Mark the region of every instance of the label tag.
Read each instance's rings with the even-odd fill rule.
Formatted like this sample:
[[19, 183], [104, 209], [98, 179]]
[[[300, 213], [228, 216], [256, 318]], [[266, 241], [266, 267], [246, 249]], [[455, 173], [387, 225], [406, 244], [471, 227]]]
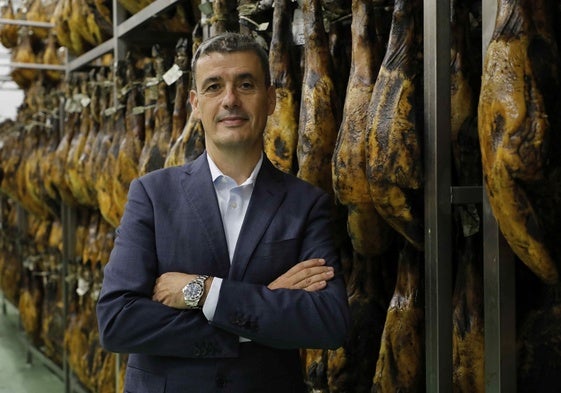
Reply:
[[208, 17], [210, 17], [213, 13], [213, 7], [211, 3], [212, 2], [202, 2], [198, 7], [202, 14]]
[[174, 83], [182, 76], [183, 72], [177, 64], [175, 64], [163, 75], [163, 79], [168, 86], [173, 84]]
[[304, 45], [305, 41], [304, 30], [304, 22], [302, 10], [298, 8], [294, 10], [292, 29], [292, 33], [295, 46], [296, 45]]
[[146, 110], [147, 109], [143, 106], [137, 106], [132, 109], [132, 114], [134, 115], [138, 115], [143, 114]]
[[86, 280], [85, 279], [80, 277], [78, 280], [76, 291], [77, 295], [81, 297], [83, 296], [89, 291], [90, 287], [90, 283]]

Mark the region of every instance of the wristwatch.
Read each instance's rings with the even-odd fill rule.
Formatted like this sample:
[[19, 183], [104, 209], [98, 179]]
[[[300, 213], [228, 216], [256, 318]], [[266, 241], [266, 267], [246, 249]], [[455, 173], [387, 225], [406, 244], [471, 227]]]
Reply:
[[187, 307], [191, 309], [202, 308], [199, 305], [199, 303], [204, 294], [205, 290], [205, 282], [208, 276], [204, 275], [200, 275], [185, 285], [186, 286], [182, 289], [184, 301]]

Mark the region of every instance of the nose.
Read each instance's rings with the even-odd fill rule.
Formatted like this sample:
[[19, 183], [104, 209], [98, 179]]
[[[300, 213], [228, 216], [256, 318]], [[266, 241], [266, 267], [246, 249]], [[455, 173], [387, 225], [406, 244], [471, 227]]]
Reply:
[[223, 102], [223, 106], [226, 108], [233, 108], [238, 106], [239, 105], [239, 101], [237, 93], [234, 87], [232, 86], [227, 86], [224, 90]]

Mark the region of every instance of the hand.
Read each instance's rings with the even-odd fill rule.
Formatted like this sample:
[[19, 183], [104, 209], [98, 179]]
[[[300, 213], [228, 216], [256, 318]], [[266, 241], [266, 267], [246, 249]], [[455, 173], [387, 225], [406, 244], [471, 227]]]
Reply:
[[332, 266], [325, 266], [325, 259], [310, 259], [297, 264], [272, 282], [267, 287], [272, 290], [283, 288], [286, 289], [301, 289], [312, 292], [323, 289], [327, 285], [327, 281], [332, 279], [334, 276], [334, 271]]
[[[154, 287], [152, 300], [156, 301], [173, 308], [182, 309], [188, 309], [184, 301], [182, 289], [189, 282], [196, 278], [197, 275], [174, 272], [167, 272], [157, 278]], [[205, 293], [199, 304], [203, 304], [209, 289], [212, 279], [210, 276], [205, 283]]]

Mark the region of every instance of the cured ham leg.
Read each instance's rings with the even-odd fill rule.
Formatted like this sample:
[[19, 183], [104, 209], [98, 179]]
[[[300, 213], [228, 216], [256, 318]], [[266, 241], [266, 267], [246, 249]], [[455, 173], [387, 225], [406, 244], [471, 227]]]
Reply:
[[478, 112], [478, 120], [484, 178], [491, 207], [502, 233], [516, 255], [543, 281], [550, 284], [559, 282], [559, 263], [561, 259], [561, 211], [559, 207], [561, 203], [561, 141], [559, 109], [561, 105], [560, 96], [560, 64], [559, 49], [554, 38], [551, 16], [555, 14], [556, 2], [541, 0], [499, 0], [495, 31], [486, 53]]
[[291, 24], [290, 0], [276, 0], [274, 4], [273, 23], [273, 30], [269, 54], [269, 62], [272, 82], [276, 90], [276, 107], [274, 113], [269, 116], [264, 135], [264, 149], [266, 154], [275, 166], [286, 172], [293, 172], [298, 138], [298, 126], [299, 98], [296, 91], [296, 84], [294, 78], [294, 67], [290, 51], [292, 39]]
[[343, 116], [337, 139], [332, 161], [333, 188], [338, 200], [348, 207], [347, 227], [354, 249], [362, 255], [380, 255], [389, 245], [393, 232], [377, 211], [370, 197], [368, 180], [366, 174], [366, 145], [367, 111], [381, 61], [382, 47], [375, 34], [374, 17], [374, 10], [372, 2], [363, 0], [353, 0], [352, 5], [352, 51], [351, 68], [343, 111]]
[[395, 290], [389, 306], [382, 336], [380, 352], [373, 381], [372, 393], [419, 392], [423, 391], [425, 369], [424, 364], [424, 308], [423, 273], [422, 275], [423, 262], [422, 253], [414, 249], [411, 244], [407, 243], [399, 255], [397, 278]]
[[324, 29], [321, 4], [319, 0], [305, 0], [302, 5], [306, 41], [304, 47], [304, 71], [299, 122], [299, 134], [297, 148], [297, 155], [299, 168], [297, 176], [323, 189], [328, 192], [332, 192], [331, 165], [331, 160], [336, 141], [339, 126], [337, 112], [336, 99], [332, 77], [331, 61], [327, 36]]
[[370, 194], [380, 215], [398, 232], [402, 235], [418, 249], [423, 249], [424, 234], [423, 195], [422, 123], [419, 118], [422, 111], [419, 82], [421, 75], [422, 28], [421, 19], [422, 3], [418, 0], [395, 0], [388, 46], [373, 91], [368, 110], [366, 158]]

